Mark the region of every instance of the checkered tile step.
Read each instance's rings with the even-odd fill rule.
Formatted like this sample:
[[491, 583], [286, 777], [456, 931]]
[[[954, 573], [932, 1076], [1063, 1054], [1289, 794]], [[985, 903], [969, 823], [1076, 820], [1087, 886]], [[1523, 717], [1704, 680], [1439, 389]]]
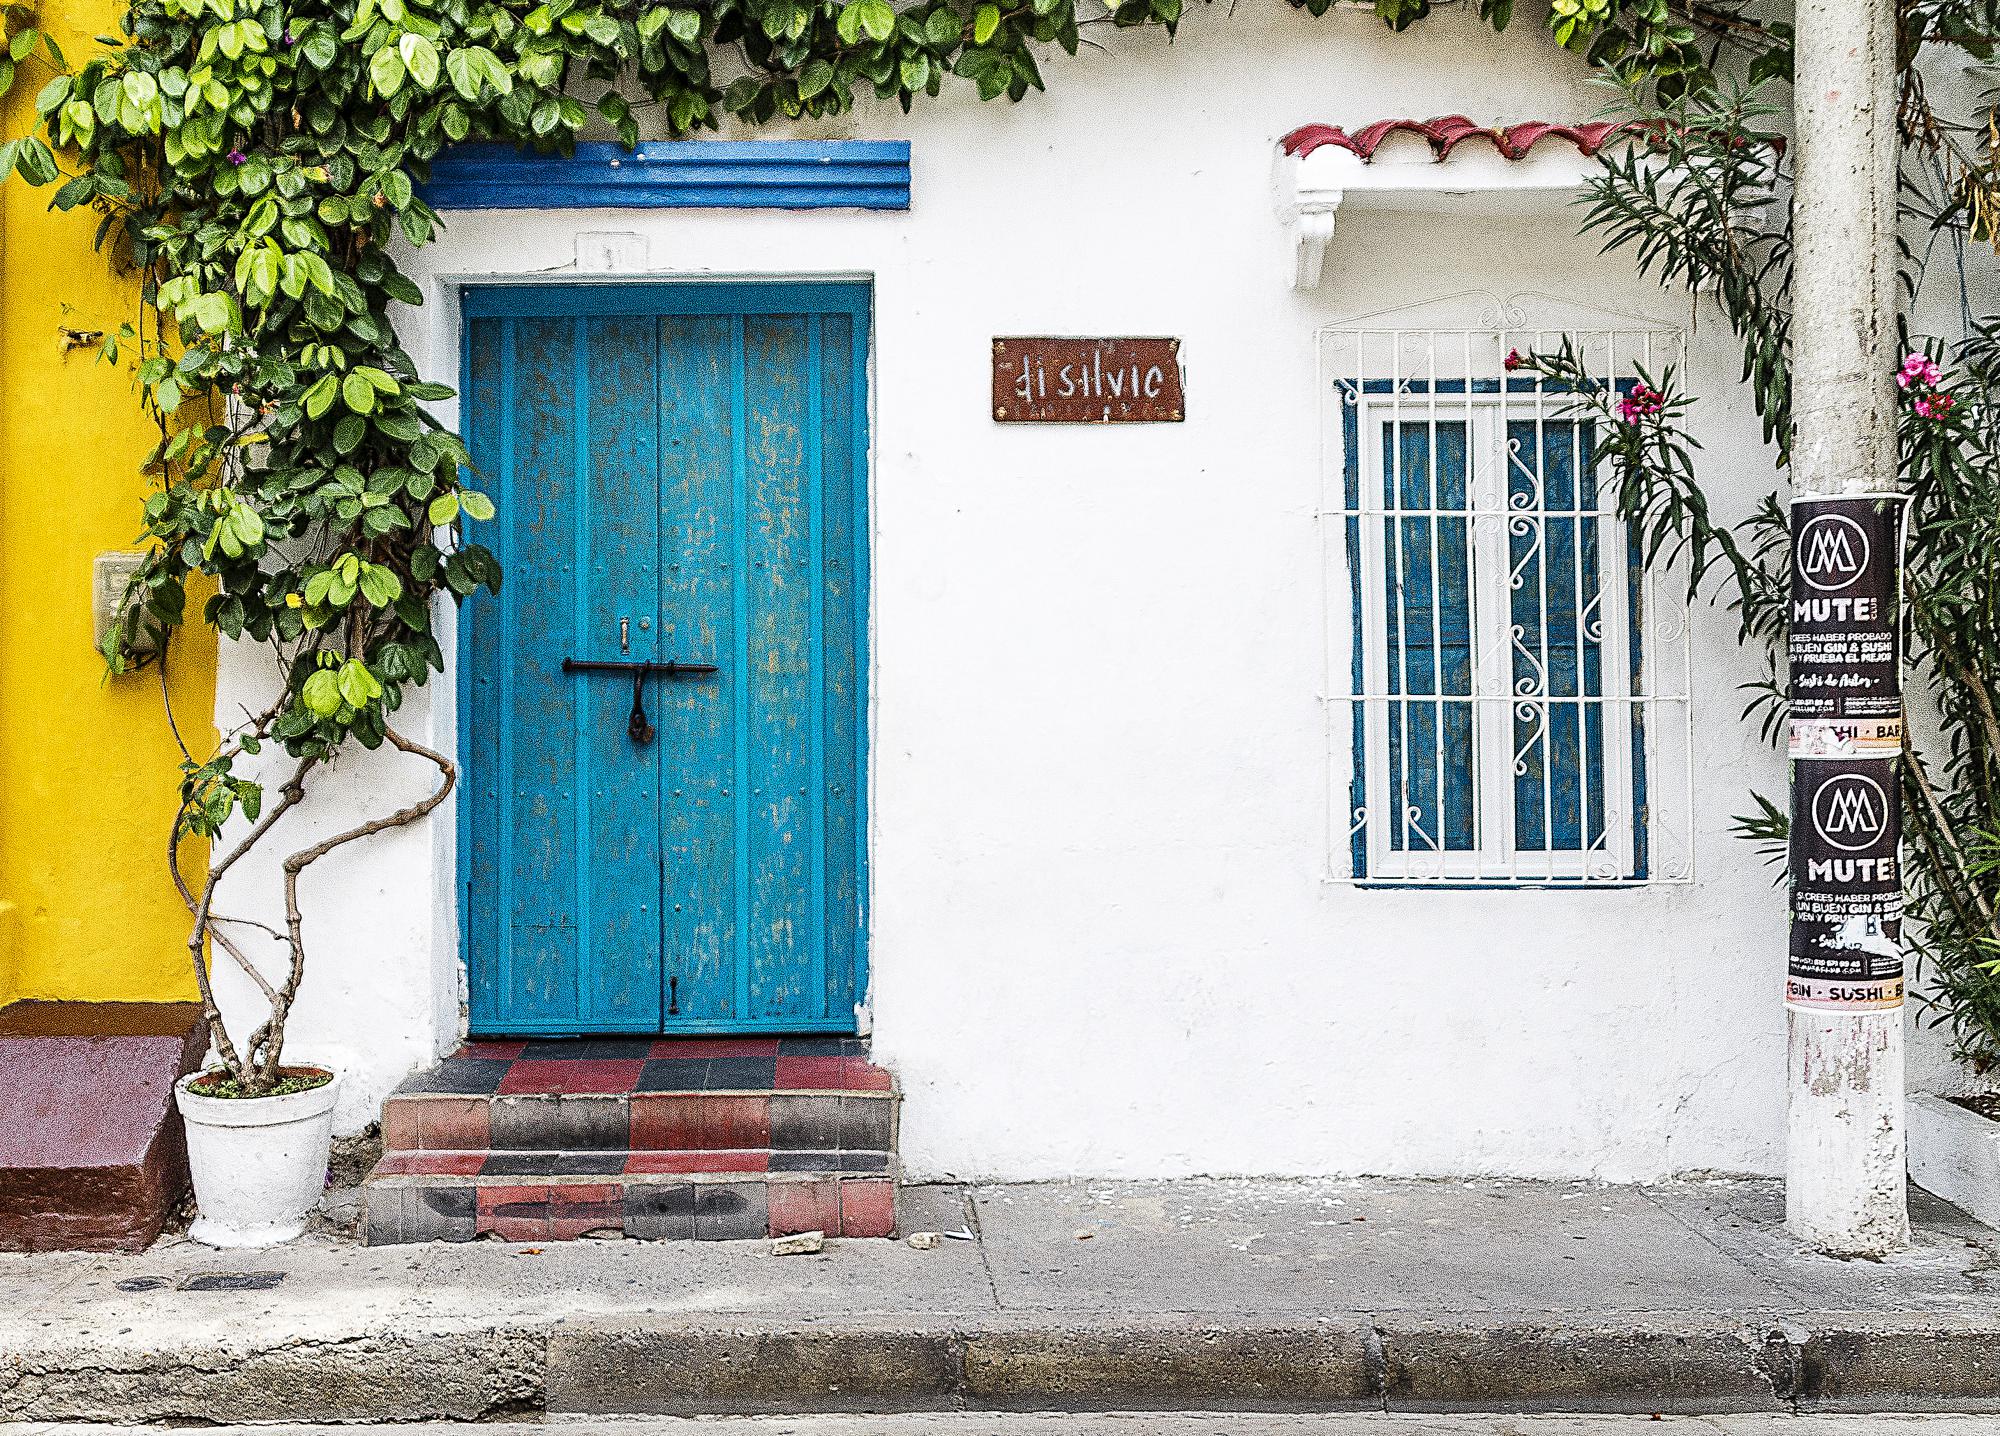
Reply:
[[[817, 1230], [837, 1237], [887, 1237], [896, 1223], [896, 1181], [892, 1175], [720, 1171], [677, 1174], [629, 1171], [614, 1179], [557, 1173], [542, 1176], [385, 1174], [378, 1168], [364, 1189], [365, 1239], [369, 1245], [430, 1241], [464, 1242], [484, 1236], [519, 1242], [570, 1240], [601, 1232], [637, 1239], [754, 1239]], [[482, 1154], [436, 1154], [478, 1158]]]
[[501, 1237], [518, 1240], [557, 1240], [605, 1230], [636, 1237], [750, 1237], [819, 1229], [832, 1235], [887, 1236], [894, 1226], [898, 1094], [889, 1073], [869, 1062], [865, 1043], [843, 1038], [700, 1038], [474, 1042], [404, 1083], [384, 1106], [385, 1156], [363, 1187], [369, 1243]]

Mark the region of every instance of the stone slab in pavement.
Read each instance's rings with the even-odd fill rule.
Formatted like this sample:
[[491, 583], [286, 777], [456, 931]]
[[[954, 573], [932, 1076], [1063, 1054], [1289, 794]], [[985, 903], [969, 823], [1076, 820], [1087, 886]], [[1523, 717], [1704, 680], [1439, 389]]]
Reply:
[[1887, 1263], [1839, 1263], [1801, 1251], [1781, 1233], [1776, 1184], [1732, 1180], [1643, 1188], [1489, 1182], [1195, 1182], [914, 1189], [905, 1204], [905, 1227], [970, 1230], [977, 1238], [918, 1251], [901, 1242], [831, 1241], [820, 1255], [775, 1257], [766, 1243], [479, 1243], [366, 1249], [321, 1238], [265, 1253], [218, 1253], [181, 1241], [138, 1255], [0, 1256], [0, 1419], [230, 1422], [468, 1419], [534, 1414], [1013, 1408], [1518, 1409], [1731, 1412], [1801, 1407], [2000, 1409], [2000, 1236], [1933, 1202], [1919, 1205], [1919, 1246]]
[[1198, 1293], [1202, 1309], [1241, 1311], [1664, 1311], [1759, 1308], [1783, 1303], [1774, 1284], [1691, 1231], [1639, 1189], [1471, 1183], [1157, 1184], [983, 1189], [972, 1194], [1001, 1306], [1017, 1309], [1072, 1309], [1126, 1305], [1143, 1310], [1178, 1310]]

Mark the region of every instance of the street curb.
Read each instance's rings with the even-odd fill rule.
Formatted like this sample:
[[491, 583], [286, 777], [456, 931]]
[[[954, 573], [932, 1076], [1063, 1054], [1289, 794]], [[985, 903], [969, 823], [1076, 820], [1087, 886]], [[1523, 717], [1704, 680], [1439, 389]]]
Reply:
[[822, 1320], [664, 1316], [580, 1318], [527, 1328], [375, 1332], [257, 1346], [132, 1350], [70, 1332], [37, 1349], [0, 1351], [0, 1421], [395, 1422], [511, 1416], [917, 1411], [949, 1408], [1065, 1410], [1508, 1410], [1670, 1412], [2000, 1410], [2000, 1319], [1916, 1313], [1802, 1318], [1756, 1314], [1662, 1315], [1253, 1316], [1035, 1312], [1012, 1317], [892, 1316]]

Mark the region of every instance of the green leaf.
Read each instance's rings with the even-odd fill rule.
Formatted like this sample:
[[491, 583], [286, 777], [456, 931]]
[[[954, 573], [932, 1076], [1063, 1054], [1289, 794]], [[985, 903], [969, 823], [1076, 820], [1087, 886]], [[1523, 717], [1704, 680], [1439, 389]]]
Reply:
[[472, 490], [464, 490], [459, 495], [460, 504], [467, 516], [478, 521], [489, 521], [494, 517], [495, 508], [489, 498], [483, 494]]
[[492, 51], [482, 48], [477, 50], [487, 83], [504, 97], [513, 91], [512, 71]]
[[427, 514], [430, 524], [439, 527], [450, 524], [457, 518], [460, 508], [460, 504], [457, 494], [446, 492], [432, 499], [428, 507]]
[[261, 542], [265, 533], [265, 527], [259, 514], [247, 504], [239, 502], [231, 511], [229, 520], [239, 541], [247, 549]]
[[229, 296], [219, 292], [208, 292], [199, 296], [191, 306], [193, 318], [198, 326], [204, 333], [213, 335], [227, 331], [234, 316], [234, 305]]
[[69, 180], [58, 189], [51, 200], [51, 207], [59, 211], [68, 211], [92, 198], [97, 188], [97, 178], [93, 175], [82, 175]]
[[962, 35], [962, 26], [958, 15], [947, 6], [941, 5], [930, 13], [924, 24], [924, 37], [933, 48], [944, 49], [955, 43]]
[[858, 4], [853, 7], [858, 13], [858, 20], [862, 30], [874, 41], [886, 41], [894, 33], [896, 17], [893, 7], [885, 0], [858, 0]]
[[410, 77], [426, 90], [435, 88], [439, 80], [441, 64], [439, 54], [431, 41], [421, 35], [405, 33], [398, 43], [398, 51]]
[[390, 205], [399, 210], [407, 208], [413, 196], [413, 187], [408, 175], [400, 169], [391, 169], [381, 174], [381, 185]]
[[375, 607], [389, 607], [402, 593], [402, 585], [394, 573], [386, 567], [372, 565], [361, 572], [360, 589], [364, 597]]
[[1001, 20], [1000, 10], [996, 4], [985, 3], [978, 6], [974, 13], [973, 22], [973, 40], [975, 44], [984, 45], [989, 42], [997, 31]]
[[340, 683], [333, 670], [320, 669], [308, 677], [301, 689], [301, 699], [308, 710], [320, 718], [328, 717], [337, 712], [341, 704], [341, 692]]
[[31, 186], [38, 187], [48, 184], [57, 178], [59, 171], [52, 152], [46, 143], [37, 137], [30, 136], [22, 138], [15, 160], [15, 171]]
[[668, 10], [666, 23], [669, 33], [683, 45], [692, 46], [699, 41], [701, 30], [701, 17], [698, 11], [679, 8]]
[[38, 94], [35, 103], [36, 113], [47, 116], [60, 109], [69, 98], [73, 87], [72, 78], [66, 74], [57, 76], [48, 82]]
[[816, 58], [809, 63], [801, 73], [798, 82], [798, 95], [803, 100], [808, 100], [826, 90], [834, 75], [834, 68], [826, 59]]
[[386, 394], [394, 395], [401, 392], [401, 385], [395, 378], [380, 368], [367, 365], [360, 365], [353, 370], [352, 374], [365, 380], [376, 389]]
[[381, 695], [382, 689], [380, 684], [361, 660], [350, 658], [339, 668], [338, 693], [352, 706], [358, 709]]
[[335, 427], [333, 442], [336, 453], [344, 456], [353, 452], [366, 434], [367, 421], [358, 415], [350, 414], [342, 418]]
[[376, 406], [376, 387], [360, 374], [351, 373], [341, 382], [340, 393], [345, 405], [356, 414], [369, 414]]
[[452, 50], [446, 55], [444, 63], [446, 73], [456, 91], [467, 101], [477, 101], [481, 89], [483, 73], [477, 61], [470, 51], [461, 48]]
[[329, 374], [324, 376], [307, 389], [303, 397], [303, 405], [308, 418], [317, 419], [326, 413], [338, 391], [338, 381], [336, 376]]
[[406, 73], [404, 61], [396, 49], [385, 45], [376, 52], [369, 65], [369, 75], [376, 92], [385, 98], [392, 97], [402, 86]]
[[306, 60], [316, 69], [324, 71], [331, 68], [338, 54], [338, 44], [330, 28], [316, 25], [306, 37], [300, 48]]

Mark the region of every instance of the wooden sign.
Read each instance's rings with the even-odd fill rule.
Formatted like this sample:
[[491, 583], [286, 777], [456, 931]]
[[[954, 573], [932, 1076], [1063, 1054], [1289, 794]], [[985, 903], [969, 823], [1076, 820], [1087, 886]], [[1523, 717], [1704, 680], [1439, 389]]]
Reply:
[[1092, 424], [1182, 422], [1184, 400], [1178, 355], [1179, 339], [1132, 337], [999, 337], [992, 340], [992, 403], [995, 422]]

